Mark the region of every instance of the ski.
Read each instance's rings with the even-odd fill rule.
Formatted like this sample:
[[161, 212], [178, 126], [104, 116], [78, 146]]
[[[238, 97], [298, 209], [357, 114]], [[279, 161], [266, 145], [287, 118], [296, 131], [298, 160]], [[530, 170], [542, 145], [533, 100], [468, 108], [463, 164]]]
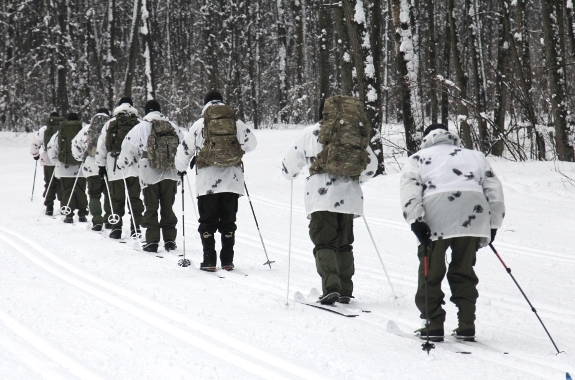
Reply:
[[445, 339], [449, 339], [450, 340], [470, 347], [474, 347], [479, 348], [484, 350], [498, 353], [507, 355], [510, 352], [503, 351], [482, 342], [476, 341], [475, 340], [471, 341], [467, 341], [459, 339], [453, 336], [445, 336]]
[[[413, 334], [407, 333], [401, 330], [397, 324], [393, 320], [389, 320], [386, 326], [386, 330], [390, 333], [394, 334], [394, 335], [410, 339], [419, 343], [425, 342], [426, 341]], [[462, 354], [472, 354], [472, 352], [462, 350], [453, 345], [451, 341], [445, 341], [441, 342], [433, 342], [435, 346], [455, 353]]]
[[[362, 313], [371, 313], [371, 311], [370, 310], [366, 310], [354, 307], [350, 304], [345, 304], [337, 302], [336, 303], [336, 307], [346, 308], [346, 309], [354, 311], [359, 311]], [[321, 294], [317, 288], [313, 288], [310, 290], [310, 294], [308, 298], [309, 299], [319, 299], [321, 296]]]
[[220, 278], [224, 278], [226, 277], [220, 274], [216, 271], [207, 271], [199, 269], [200, 271], [216, 277]]
[[301, 292], [297, 291], [294, 296], [294, 300], [299, 303], [320, 309], [328, 311], [347, 317], [355, 317], [359, 315], [356, 311], [337, 305], [323, 305], [318, 302], [310, 302], [305, 298]]

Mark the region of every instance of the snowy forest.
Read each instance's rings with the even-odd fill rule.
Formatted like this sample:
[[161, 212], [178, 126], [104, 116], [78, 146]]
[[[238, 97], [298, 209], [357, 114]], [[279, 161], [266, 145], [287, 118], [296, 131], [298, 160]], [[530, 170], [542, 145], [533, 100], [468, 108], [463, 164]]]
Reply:
[[[200, 116], [205, 91], [217, 88], [242, 119], [257, 128], [273, 128], [280, 124], [308, 124], [316, 121], [321, 99], [336, 94], [354, 95], [363, 100], [374, 131], [372, 142], [383, 162], [388, 151], [399, 155], [416, 151], [423, 127], [431, 123], [451, 123], [457, 127], [466, 147], [515, 160], [551, 160], [574, 161], [574, 99], [575, 15], [572, 0], [379, 0], [0, 0], [1, 55], [0, 104], [0, 129], [7, 131], [31, 131], [39, 128], [50, 111], [79, 113], [86, 123], [99, 107], [113, 108], [120, 96], [131, 96], [140, 108], [147, 99], [156, 98], [162, 105], [164, 113], [185, 129]], [[404, 135], [405, 143], [399, 145], [386, 138], [390, 126], [396, 124]]]

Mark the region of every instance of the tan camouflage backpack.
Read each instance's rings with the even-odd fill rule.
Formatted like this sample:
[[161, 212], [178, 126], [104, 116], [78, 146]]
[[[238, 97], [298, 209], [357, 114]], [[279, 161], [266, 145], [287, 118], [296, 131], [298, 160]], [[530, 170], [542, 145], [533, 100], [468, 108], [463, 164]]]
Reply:
[[175, 169], [175, 155], [180, 141], [177, 132], [170, 122], [166, 120], [153, 120], [152, 123], [151, 132], [148, 138], [148, 146], [147, 155], [150, 168], [159, 170]]
[[370, 160], [366, 150], [370, 140], [371, 126], [365, 115], [364, 106], [360, 100], [353, 97], [338, 95], [325, 100], [318, 141], [324, 145], [323, 149], [318, 155], [310, 168], [310, 174], [328, 173], [345, 176], [358, 177], [365, 169]]
[[241, 164], [244, 152], [236, 136], [237, 135], [236, 116], [235, 111], [229, 106], [222, 104], [216, 104], [208, 107], [204, 113], [204, 124], [203, 131], [205, 142], [197, 157], [197, 168], [201, 168], [209, 166], [229, 167], [236, 166]]

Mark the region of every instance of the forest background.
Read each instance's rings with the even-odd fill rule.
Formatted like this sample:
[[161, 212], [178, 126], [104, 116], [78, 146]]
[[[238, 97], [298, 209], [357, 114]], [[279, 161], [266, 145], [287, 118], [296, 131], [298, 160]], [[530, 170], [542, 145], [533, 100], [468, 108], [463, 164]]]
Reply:
[[[466, 147], [515, 160], [549, 160], [574, 161], [574, 141], [573, 92], [575, 88], [575, 17], [572, 0], [289, 0], [0, 0], [0, 60], [0, 129], [7, 131], [31, 131], [39, 128], [50, 111], [79, 113], [85, 123], [102, 105], [111, 109], [122, 95], [131, 96], [138, 107], [148, 99], [158, 98], [164, 113], [185, 129], [199, 117], [207, 89], [219, 89], [241, 118], [257, 128], [274, 128], [282, 124], [307, 124], [317, 121], [319, 101], [334, 94], [357, 95], [364, 101], [373, 129], [372, 145], [380, 159], [380, 173], [385, 162], [418, 149], [422, 129], [432, 122], [456, 125]], [[405, 141], [400, 143], [388, 137], [391, 124], [399, 124]]]

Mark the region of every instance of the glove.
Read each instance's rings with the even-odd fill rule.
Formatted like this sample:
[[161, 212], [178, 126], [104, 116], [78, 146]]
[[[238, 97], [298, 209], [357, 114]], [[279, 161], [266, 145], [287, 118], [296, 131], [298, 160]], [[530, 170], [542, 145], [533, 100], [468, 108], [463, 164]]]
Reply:
[[34, 160], [37, 160], [35, 161], [39, 160], [40, 156], [38, 154], [37, 156], [33, 156]]
[[193, 169], [195, 165], [196, 161], [196, 157], [198, 156], [194, 156], [191, 161], [190, 164], [190, 169]]
[[497, 230], [498, 229], [491, 229], [491, 240], [489, 244], [491, 244], [494, 240], [496, 236]]
[[419, 221], [417, 221], [411, 224], [411, 228], [412, 232], [416, 235], [421, 244], [426, 244], [428, 243], [431, 236], [431, 232], [429, 227], [425, 222]]
[[181, 171], [177, 171], [177, 175], [182, 178], [188, 173], [185, 171], [179, 172]]
[[98, 173], [101, 178], [105, 178], [103, 177], [107, 176], [107, 171], [105, 167], [104, 166], [100, 166], [99, 169]]

